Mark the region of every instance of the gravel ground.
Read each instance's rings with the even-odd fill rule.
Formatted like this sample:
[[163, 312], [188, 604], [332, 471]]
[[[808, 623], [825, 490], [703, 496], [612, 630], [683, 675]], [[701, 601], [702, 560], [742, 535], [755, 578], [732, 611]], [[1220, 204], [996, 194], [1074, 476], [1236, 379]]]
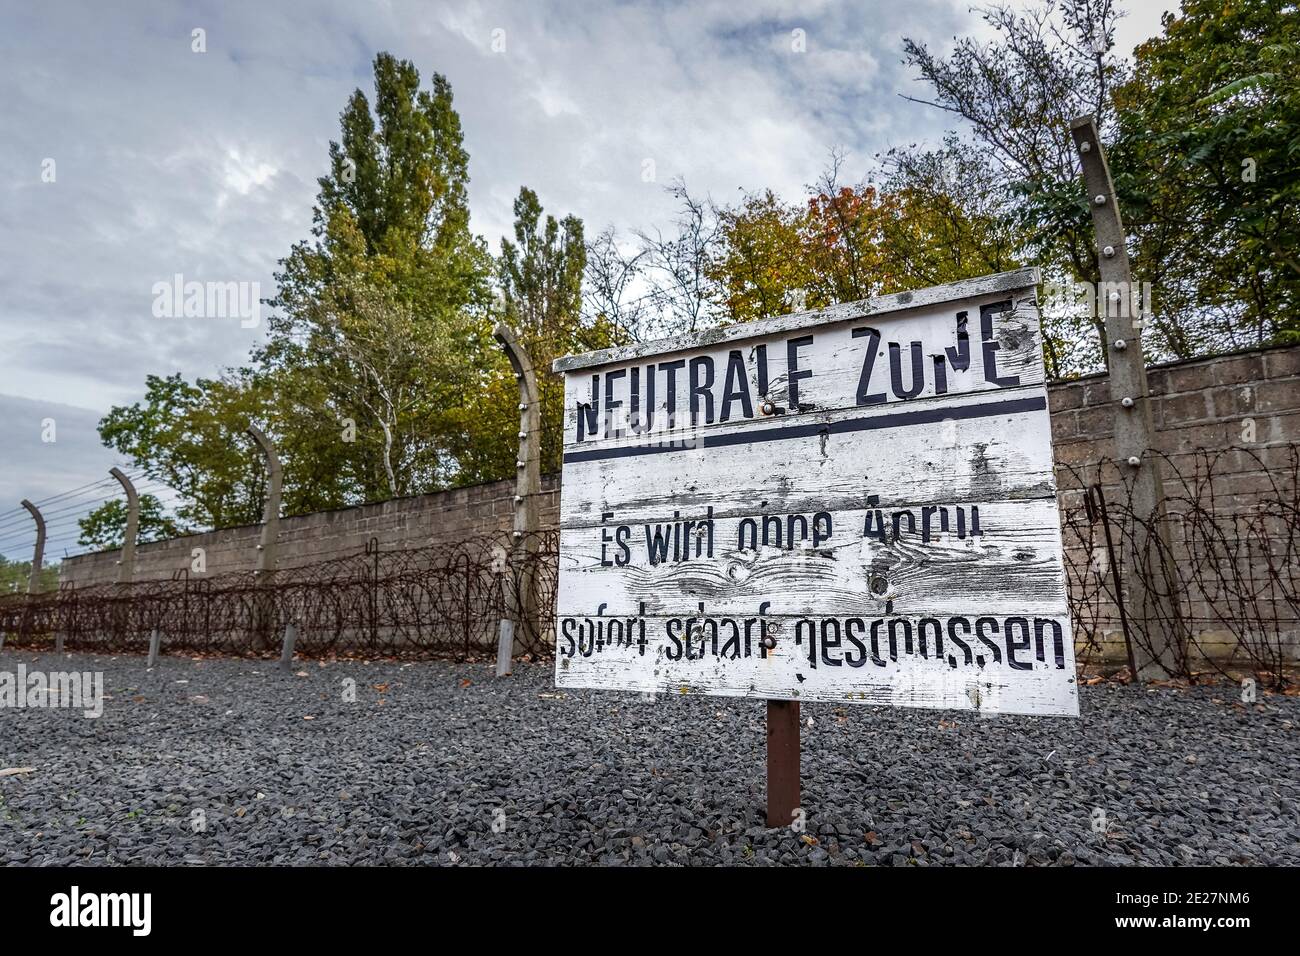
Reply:
[[[1265, 695], [1248, 707], [1232, 685], [1176, 690], [1102, 685], [1082, 688], [1082, 719], [985, 718], [961, 713], [804, 704], [803, 746], [805, 830], [764, 827], [764, 706], [755, 700], [555, 691], [549, 665], [521, 665], [510, 680], [495, 681], [487, 665], [300, 662], [285, 676], [270, 661], [165, 659], [149, 674], [141, 657], [47, 656], [3, 651], [0, 669], [103, 671], [105, 696], [103, 717], [86, 720], [77, 709], [0, 709], [0, 862], [7, 864], [760, 864], [937, 865], [1300, 864], [1300, 699]], [[355, 703], [344, 700], [349, 679], [355, 681]]]

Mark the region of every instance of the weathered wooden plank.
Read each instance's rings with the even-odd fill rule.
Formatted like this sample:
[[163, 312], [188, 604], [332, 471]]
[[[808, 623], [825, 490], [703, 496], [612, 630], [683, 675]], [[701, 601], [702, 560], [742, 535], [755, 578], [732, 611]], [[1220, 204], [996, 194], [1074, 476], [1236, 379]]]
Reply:
[[744, 324], [708, 330], [691, 335], [659, 340], [562, 357], [553, 362], [553, 372], [572, 373], [584, 368], [635, 360], [641, 357], [709, 347], [716, 344], [770, 334], [779, 334], [866, 316], [877, 318], [897, 312], [1034, 288], [1040, 283], [1040, 271], [1036, 266], [912, 291], [886, 295], [834, 305], [827, 308], [767, 318]]
[[[935, 401], [925, 410], [842, 411], [801, 416], [796, 424], [780, 422], [723, 426], [699, 447], [645, 455], [566, 461], [561, 506], [562, 527], [596, 526], [604, 513], [614, 511], [622, 521], [669, 520], [675, 510], [691, 518], [713, 505], [717, 517], [771, 510], [809, 512], [843, 510], [861, 505], [868, 494], [879, 494], [883, 502], [930, 502], [1043, 498], [1054, 496], [1055, 486], [1048, 422], [1042, 385]], [[1037, 402], [1040, 412], [1000, 411], [1018, 402]], [[947, 418], [974, 410], [994, 413], [977, 417]], [[924, 416], [939, 420], [917, 421], [907, 416]], [[864, 425], [887, 426], [840, 431]]]
[[787, 316], [668, 342], [566, 359], [566, 423], [557, 617], [557, 685], [562, 686], [820, 700], [1036, 714], [1077, 714], [1077, 696], [1033, 270], [800, 316]]
[[[1077, 715], [1077, 690], [1068, 615], [1042, 616], [1008, 610], [1005, 614], [947, 617], [858, 617], [852, 626], [843, 618], [768, 617], [751, 627], [746, 655], [745, 620], [719, 623], [716, 653], [711, 624], [699, 625], [689, 658], [683, 636], [692, 625], [687, 617], [644, 617], [644, 647], [640, 641], [640, 625], [626, 627], [611, 640], [590, 631], [590, 619], [574, 619], [558, 638], [556, 686], [630, 690], [646, 693], [701, 694], [778, 699], [857, 702], [870, 704], [1022, 714]], [[763, 623], [776, 643], [769, 651], [758, 646]], [[731, 643], [739, 644], [740, 656], [730, 656]], [[616, 618], [599, 621], [606, 630]], [[903, 622], [910, 627], [910, 646]], [[923, 620], [926, 640], [920, 639]]]
[[823, 412], [862, 407], [923, 405], [927, 399], [1003, 389], [1010, 381], [1026, 387], [1044, 382], [1038, 314], [1032, 295], [1023, 292], [1015, 301], [1003, 293], [940, 307], [916, 309], [877, 321], [855, 320], [789, 334], [764, 335], [702, 348], [684, 357], [676, 354], [598, 367], [566, 377], [565, 451], [691, 438], [730, 422], [756, 421], [813, 410]]
[[[675, 522], [626, 523], [612, 520], [595, 531], [588, 527], [562, 529], [558, 605], [583, 614], [629, 615], [640, 611], [657, 615], [704, 602], [710, 614], [751, 613], [764, 601], [788, 614], [922, 613], [961, 614], [975, 598], [996, 605], [1016, 605], [1033, 614], [1056, 614], [1065, 611], [1059, 516], [1053, 499], [1026, 502], [963, 502], [912, 508], [862, 508], [833, 512], [754, 515]], [[886, 541], [874, 536], [882, 526]]]

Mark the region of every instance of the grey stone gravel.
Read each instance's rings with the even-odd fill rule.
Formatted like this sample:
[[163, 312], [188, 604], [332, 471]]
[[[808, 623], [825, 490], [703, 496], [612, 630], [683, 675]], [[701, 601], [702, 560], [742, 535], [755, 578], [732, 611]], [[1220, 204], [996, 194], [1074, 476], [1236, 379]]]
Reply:
[[[43, 656], [0, 652], [0, 669], [102, 670], [108, 699], [99, 720], [55, 709], [0, 709], [0, 768], [33, 767], [35, 772], [0, 776], [0, 864], [227, 864], [989, 865], [1300, 864], [1300, 699], [1261, 695], [1257, 705], [1243, 705], [1234, 686], [1152, 690], [1112, 685], [1083, 687], [1080, 721], [804, 704], [803, 755], [805, 830], [764, 825], [764, 706], [760, 701], [555, 690], [549, 665], [520, 664], [512, 678], [496, 681], [483, 663], [301, 662], [283, 676], [272, 662], [165, 657], [151, 674], [140, 657]], [[344, 701], [345, 680], [356, 681], [356, 703]]]

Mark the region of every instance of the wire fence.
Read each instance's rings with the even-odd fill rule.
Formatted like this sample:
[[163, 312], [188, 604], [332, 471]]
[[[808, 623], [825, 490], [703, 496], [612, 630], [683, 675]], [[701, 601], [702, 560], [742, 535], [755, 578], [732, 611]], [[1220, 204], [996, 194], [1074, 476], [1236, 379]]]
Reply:
[[[1124, 656], [1158, 657], [1165, 652], [1170, 677], [1189, 677], [1206, 670], [1235, 675], [1248, 670], [1275, 688], [1295, 681], [1300, 617], [1300, 446], [1292, 444], [1261, 451], [1246, 447], [1196, 451], [1182, 455], [1158, 455], [1164, 483], [1164, 522], [1157, 515], [1137, 513], [1132, 504], [1133, 469], [1111, 462], [1080, 469], [1066, 468], [1059, 483], [1067, 574], [1078, 658], [1084, 667], [1115, 657], [1117, 644]], [[1153, 597], [1142, 614], [1123, 582], [1137, 580]]]
[[[1135, 651], [1157, 657], [1165, 635], [1174, 636], [1169, 677], [1186, 677], [1210, 668], [1227, 674], [1249, 670], [1274, 687], [1293, 681], [1300, 621], [1300, 446], [1269, 448], [1271, 467], [1251, 448], [1239, 448], [1163, 457], [1165, 523], [1135, 512], [1131, 502], [1132, 474], [1113, 464], [1058, 470], [1066, 574], [1078, 661], [1083, 668], [1121, 663]], [[147, 651], [152, 631], [161, 633], [164, 651], [200, 654], [274, 654], [286, 624], [298, 626], [297, 652], [305, 656], [352, 655], [471, 659], [495, 654], [500, 620], [517, 608], [537, 608], [516, 625], [517, 650], [543, 658], [553, 653], [559, 536], [552, 530], [517, 541], [508, 533], [470, 538], [454, 545], [383, 551], [375, 541], [354, 555], [260, 577], [254, 572], [193, 577], [180, 572], [171, 580], [82, 587], [0, 599], [0, 628], [13, 643], [100, 652]], [[1140, 614], [1122, 583], [1135, 577], [1159, 598], [1155, 615]]]
[[558, 563], [557, 535], [551, 531], [516, 540], [509, 534], [465, 539], [453, 545], [382, 551], [374, 540], [361, 553], [263, 576], [252, 571], [199, 577], [180, 571], [173, 579], [61, 589], [31, 597], [13, 596], [0, 600], [0, 628], [21, 645], [47, 645], [58, 641], [65, 649], [101, 652], [147, 652], [153, 631], [160, 632], [164, 651], [198, 654], [259, 655], [278, 651], [285, 625], [297, 625], [296, 652], [312, 658], [340, 654], [410, 658], [448, 657], [464, 660], [495, 653], [500, 620], [515, 607], [525, 607], [526, 588], [533, 587], [538, 615], [515, 626], [516, 647], [523, 653], [546, 656], [554, 645], [554, 593]]

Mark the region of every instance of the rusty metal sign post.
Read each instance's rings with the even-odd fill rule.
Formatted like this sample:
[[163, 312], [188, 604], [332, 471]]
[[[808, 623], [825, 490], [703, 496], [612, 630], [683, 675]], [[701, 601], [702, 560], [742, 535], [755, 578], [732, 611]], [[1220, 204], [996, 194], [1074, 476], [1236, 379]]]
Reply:
[[769, 827], [789, 826], [798, 813], [801, 805], [800, 760], [801, 751], [800, 710], [798, 701], [767, 700], [767, 803], [766, 822]]
[[1023, 270], [561, 359], [553, 367], [565, 376], [565, 413], [556, 630], [556, 686], [747, 697], [767, 700], [768, 824], [789, 826], [799, 815], [799, 710], [802, 700], [972, 710], [983, 714], [1078, 715], [1078, 701], [1036, 294], [1038, 269]]

